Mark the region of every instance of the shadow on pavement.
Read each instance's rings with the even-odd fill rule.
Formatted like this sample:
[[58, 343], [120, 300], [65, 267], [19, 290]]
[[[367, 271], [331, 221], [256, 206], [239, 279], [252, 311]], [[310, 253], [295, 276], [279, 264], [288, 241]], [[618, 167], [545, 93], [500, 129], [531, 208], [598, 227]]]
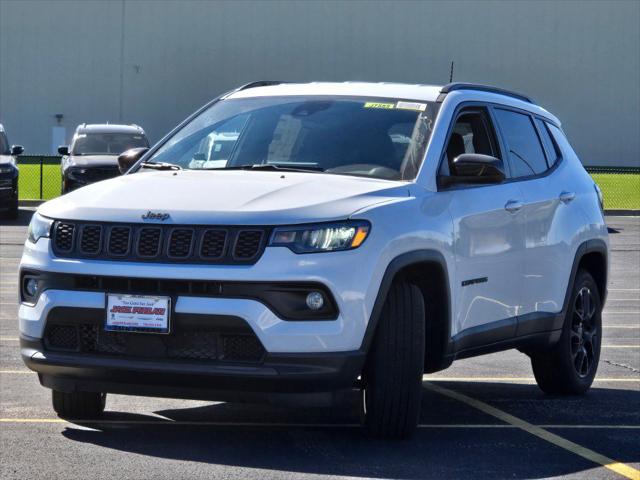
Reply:
[[35, 210], [34, 209], [20, 208], [17, 219], [10, 219], [0, 213], [0, 226], [28, 226], [28, 225]]
[[[94, 430], [69, 427], [62, 434], [70, 440], [152, 457], [230, 466], [310, 474], [404, 479], [447, 478], [541, 478], [570, 474], [597, 467], [592, 463], [516, 428], [466, 428], [459, 425], [495, 425], [501, 422], [467, 405], [425, 390], [420, 423], [430, 425], [457, 425], [453, 428], [421, 427], [412, 439], [403, 441], [385, 441], [368, 438], [359, 426], [356, 399], [345, 408], [325, 409], [287, 409], [263, 405], [217, 404], [193, 408], [160, 411], [155, 413], [171, 420], [145, 415], [108, 412], [105, 417], [106, 422], [89, 422], [81, 424]], [[594, 388], [587, 396], [563, 398], [545, 397], [535, 385], [464, 382], [439, 382], [439, 384], [482, 400], [535, 424], [610, 424], [614, 418], [640, 423], [637, 406], [640, 400], [639, 391]], [[582, 445], [626, 463], [640, 462], [639, 430], [580, 430], [579, 441]], [[559, 429], [555, 433], [569, 438], [577, 432]], [[160, 425], [146, 423], [156, 421], [168, 424]], [[560, 408], [563, 402], [568, 402], [567, 408]], [[191, 422], [174, 425], [170, 422]]]

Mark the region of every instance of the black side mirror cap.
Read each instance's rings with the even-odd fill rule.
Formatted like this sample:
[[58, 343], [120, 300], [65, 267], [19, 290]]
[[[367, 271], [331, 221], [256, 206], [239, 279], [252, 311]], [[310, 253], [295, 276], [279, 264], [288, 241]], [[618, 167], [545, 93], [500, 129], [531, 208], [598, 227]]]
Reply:
[[64, 156], [68, 156], [69, 154], [69, 147], [67, 146], [59, 146], [57, 150], [60, 155]]
[[472, 153], [474, 154], [462, 154], [456, 157], [452, 163], [452, 175], [438, 177], [438, 185], [444, 187], [459, 184], [495, 184], [503, 182], [506, 178], [502, 168], [502, 163], [500, 159], [487, 155]]
[[117, 160], [120, 173], [123, 174], [127, 172], [149, 149], [149, 148], [140, 147], [127, 150], [118, 156]]
[[12, 156], [16, 156], [21, 155], [24, 151], [24, 147], [20, 145], [12, 145], [11, 148], [11, 154]]

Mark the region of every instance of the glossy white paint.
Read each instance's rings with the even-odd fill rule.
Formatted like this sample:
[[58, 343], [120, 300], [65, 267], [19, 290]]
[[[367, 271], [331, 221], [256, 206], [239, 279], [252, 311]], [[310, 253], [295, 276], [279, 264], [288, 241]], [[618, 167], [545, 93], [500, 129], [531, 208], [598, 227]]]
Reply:
[[[436, 173], [453, 113], [461, 103], [472, 101], [498, 103], [531, 111], [557, 123], [557, 119], [540, 107], [501, 95], [472, 91], [455, 91], [446, 96], [436, 120], [424, 163], [415, 182], [401, 182], [322, 174], [243, 171], [213, 172], [152, 172], [130, 175], [89, 186], [40, 206], [38, 213], [56, 219], [138, 222], [148, 210], [168, 212], [171, 216], [167, 223], [266, 225], [296, 224], [349, 218], [369, 220], [373, 229], [361, 248], [343, 252], [297, 255], [282, 247], [268, 247], [260, 261], [251, 266], [156, 264], [54, 258], [47, 239], [26, 244], [20, 267], [53, 272], [202, 280], [255, 281], [319, 281], [334, 293], [340, 312], [338, 320], [325, 322], [283, 321], [261, 303], [245, 300], [180, 297], [176, 307], [180, 311], [198, 313], [234, 313], [244, 317], [269, 352], [310, 352], [355, 350], [361, 345], [385, 270], [393, 259], [406, 252], [434, 249], [445, 258], [452, 301], [452, 336], [474, 327], [532, 312], [559, 312], [576, 250], [587, 239], [608, 237], [592, 183], [565, 139], [561, 145], [565, 158], [557, 170], [542, 178], [444, 191], [436, 189]], [[437, 95], [437, 87], [347, 83], [290, 85], [250, 89], [232, 96], [331, 94], [434, 100]], [[21, 333], [37, 337], [42, 334], [47, 309], [77, 302], [104, 302], [102, 294], [88, 298], [72, 292], [46, 292], [36, 307], [20, 306]], [[561, 192], [575, 192], [574, 200], [564, 203], [559, 198]], [[523, 204], [519, 211], [509, 212], [504, 206], [513, 201]], [[485, 282], [462, 287], [462, 281], [487, 277]]]

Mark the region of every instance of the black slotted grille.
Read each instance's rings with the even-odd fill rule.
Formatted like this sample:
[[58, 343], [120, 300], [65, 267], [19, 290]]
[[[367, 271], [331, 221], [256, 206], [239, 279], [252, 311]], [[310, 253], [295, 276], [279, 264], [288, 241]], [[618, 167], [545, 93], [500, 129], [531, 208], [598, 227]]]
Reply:
[[75, 225], [70, 223], [58, 222], [55, 227], [54, 234], [55, 236], [54, 240], [54, 244], [57, 250], [61, 252], [68, 252], [72, 250], [74, 243]]
[[[127, 332], [109, 332], [102, 329], [100, 325], [88, 323], [73, 325], [52, 323], [48, 326], [44, 336], [45, 349], [51, 351], [72, 351], [88, 354], [120, 356], [135, 358], [161, 358], [218, 362], [245, 362], [258, 363], [263, 360], [265, 353], [264, 347], [254, 333], [224, 333], [214, 330], [183, 330], [164, 336], [150, 336]], [[151, 352], [146, 348], [151, 340], [156, 347]], [[141, 342], [141, 338], [147, 340]]]
[[212, 259], [219, 258], [223, 255], [227, 236], [227, 232], [224, 230], [213, 230], [212, 229], [204, 231], [200, 253], [202, 257]]
[[102, 227], [99, 225], [86, 225], [82, 227], [80, 246], [80, 250], [82, 253], [92, 255], [97, 254], [100, 250], [101, 245]]
[[172, 230], [170, 234], [168, 252], [168, 256], [175, 258], [185, 258], [189, 256], [191, 252], [191, 248], [193, 240], [194, 231], [191, 229], [178, 228]]
[[127, 255], [129, 251], [131, 228], [127, 227], [118, 226], [111, 228], [110, 232], [108, 250], [109, 254], [117, 256], [123, 256]]
[[161, 240], [162, 230], [159, 228], [150, 227], [140, 229], [138, 240], [138, 255], [142, 257], [152, 258], [158, 256], [161, 250]]
[[239, 259], [251, 259], [259, 253], [263, 237], [263, 231], [257, 230], [245, 230], [239, 231], [234, 250], [234, 256]]
[[58, 257], [71, 258], [85, 258], [162, 263], [241, 264], [250, 265], [256, 263], [264, 252], [270, 229], [263, 227], [253, 227], [143, 224], [89, 223], [66, 221], [55, 221], [53, 229], [52, 249]]

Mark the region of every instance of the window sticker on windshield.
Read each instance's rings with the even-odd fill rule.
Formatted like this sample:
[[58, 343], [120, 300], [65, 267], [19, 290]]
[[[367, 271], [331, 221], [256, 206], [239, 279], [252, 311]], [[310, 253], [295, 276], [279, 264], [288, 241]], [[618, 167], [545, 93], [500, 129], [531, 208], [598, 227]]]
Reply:
[[392, 103], [385, 103], [371, 102], [367, 102], [364, 104], [364, 108], [369, 108], [390, 109], [394, 109], [395, 107], [396, 106]]
[[412, 110], [421, 111], [425, 111], [427, 106], [425, 103], [410, 102], [402, 101], [398, 101], [396, 105], [396, 108], [401, 109]]

